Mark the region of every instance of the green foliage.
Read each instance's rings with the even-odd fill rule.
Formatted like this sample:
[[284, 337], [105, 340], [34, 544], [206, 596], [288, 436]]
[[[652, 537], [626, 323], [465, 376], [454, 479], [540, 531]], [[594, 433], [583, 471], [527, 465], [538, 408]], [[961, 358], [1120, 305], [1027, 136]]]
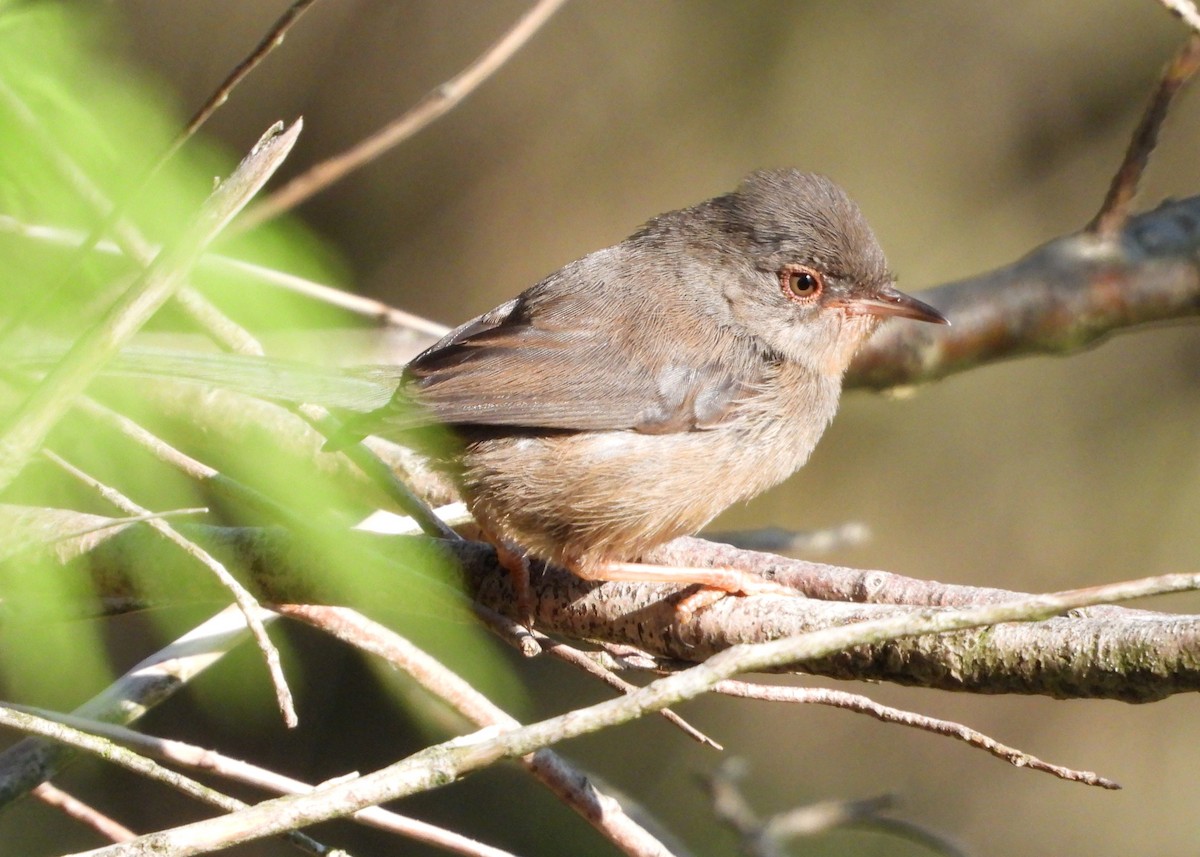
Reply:
[[[142, 268], [111, 244], [111, 223], [92, 252], [80, 253], [80, 243], [118, 207], [121, 220], [157, 252], [189, 223], [219, 176], [227, 176], [240, 157], [197, 136], [150, 177], [151, 170], [182, 127], [184, 111], [157, 85], [106, 51], [118, 25], [108, 4], [0, 2], [0, 351], [70, 339], [89, 329]], [[47, 446], [148, 509], [205, 505], [215, 510], [205, 523], [253, 526], [312, 520], [304, 533], [315, 590], [340, 593], [339, 602], [356, 607], [383, 607], [401, 633], [414, 633], [486, 690], [514, 686], [490, 642], [461, 613], [448, 622], [444, 596], [422, 579], [454, 580], [446, 562], [430, 552], [393, 550], [369, 561], [343, 541], [346, 525], [367, 508], [360, 481], [346, 477], [350, 469], [324, 467], [318, 439], [300, 420], [272, 428], [207, 411], [202, 397], [192, 411], [173, 406], [154, 384], [125, 381], [95, 392], [194, 457], [253, 487], [290, 511], [283, 519], [249, 508], [156, 460], [129, 440], [75, 412], [57, 427]], [[20, 698], [71, 696], [73, 689], [94, 688], [104, 668], [100, 623], [44, 627], [5, 635], [0, 676]], [[341, 319], [323, 304], [266, 285], [225, 266], [201, 265], [191, 283], [213, 298], [230, 317], [243, 324], [295, 331], [334, 326]], [[223, 243], [221, 254], [331, 283], [343, 270], [335, 255], [296, 223], [272, 223]], [[123, 515], [44, 461], [28, 467], [1, 500], [42, 507], [66, 506], [99, 515]], [[75, 611], [91, 597], [77, 583], [56, 582], [50, 562], [35, 567], [47, 580], [35, 590], [47, 613]], [[169, 574], [168, 582], [211, 573], [182, 554], [176, 563], [138, 570], [144, 578]], [[31, 379], [5, 375], [0, 416], [10, 411], [30, 389]], [[170, 306], [150, 323], [158, 330], [195, 332], [197, 323]], [[238, 414], [251, 414], [260, 405], [248, 403]], [[265, 681], [261, 669], [250, 680]]]

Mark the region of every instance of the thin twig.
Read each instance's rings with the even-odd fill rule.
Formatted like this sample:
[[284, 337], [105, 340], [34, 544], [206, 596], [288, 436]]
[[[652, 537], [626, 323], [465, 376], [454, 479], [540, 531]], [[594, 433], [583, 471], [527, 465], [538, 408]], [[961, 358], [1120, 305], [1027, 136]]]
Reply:
[[[86, 733], [106, 738], [137, 750], [144, 755], [166, 762], [200, 769], [228, 779], [280, 794], [298, 794], [312, 791], [312, 785], [209, 749], [180, 741], [147, 735], [124, 727], [21, 705], [13, 705], [11, 709], [66, 725]], [[377, 807], [370, 807], [351, 816], [360, 823], [403, 836], [469, 857], [513, 857], [509, 852], [484, 844], [446, 829]]]
[[43, 782], [33, 790], [33, 796], [45, 804], [56, 808], [72, 819], [92, 829], [105, 838], [115, 842], [127, 841], [136, 837], [136, 833], [93, 807], [48, 782]]
[[[349, 609], [288, 605], [279, 607], [281, 613], [308, 623], [358, 648], [383, 658], [401, 669], [437, 698], [446, 702], [473, 723], [486, 729], [499, 730], [519, 728], [520, 724], [459, 676], [401, 636]], [[594, 782], [552, 750], [540, 749], [530, 754], [522, 754], [521, 763], [555, 794], [627, 855], [670, 857], [670, 851], [649, 832], [628, 815], [619, 803], [599, 790]]]
[[[0, 705], [0, 726], [49, 739], [97, 756], [120, 767], [169, 786], [195, 799], [231, 812], [246, 808], [248, 804], [230, 797], [107, 740], [50, 720]], [[290, 830], [285, 835], [290, 842], [308, 853], [326, 856], [331, 850], [305, 834]]]
[[[638, 686], [624, 680], [586, 653], [534, 631], [533, 634], [544, 651], [556, 658], [581, 669], [620, 693], [627, 694], [639, 690]], [[693, 726], [670, 709], [662, 709], [659, 714], [697, 742], [719, 751], [725, 749], [720, 744]]]
[[256, 277], [264, 284], [292, 292], [366, 318], [379, 324], [440, 338], [451, 328], [410, 312], [390, 306], [378, 300], [333, 287], [291, 274], [219, 254], [210, 254], [201, 262], [216, 267], [223, 267]]
[[[149, 657], [141, 661], [99, 694], [72, 712], [82, 718], [123, 723], [132, 722], [166, 699], [250, 636], [244, 618], [236, 607], [230, 606]], [[61, 745], [50, 741], [26, 739], [0, 753], [0, 807], [6, 806], [52, 776], [73, 758], [73, 754]], [[270, 621], [273, 615], [264, 613], [263, 621]]]
[[[292, 292], [366, 318], [383, 325], [412, 331], [416, 333], [439, 338], [450, 329], [446, 326], [371, 298], [349, 292], [290, 273], [210, 251], [198, 261], [198, 269], [219, 268], [245, 275], [264, 285]], [[27, 223], [8, 214], [0, 213], [0, 231], [60, 247], [78, 249], [87, 237], [84, 231], [57, 226]], [[125, 254], [116, 242], [106, 239], [96, 242], [92, 250], [112, 257]], [[159, 246], [146, 245], [151, 255], [158, 252]]]
[[534, 634], [524, 625], [484, 605], [473, 602], [473, 611], [496, 636], [519, 652], [523, 657], [530, 658], [541, 655], [543, 650]]
[[516, 53], [566, 1], [564, 0], [540, 0], [508, 32], [459, 74], [435, 88], [408, 111], [350, 149], [318, 164], [286, 184], [246, 211], [234, 227], [235, 234], [252, 228], [292, 208], [415, 134], [454, 108]]
[[[190, 119], [164, 151], [129, 188], [120, 200], [108, 207], [108, 211], [79, 244], [68, 270], [73, 271], [81, 261], [119, 221], [128, 207], [180, 149], [227, 99], [234, 88], [276, 47], [282, 43], [286, 33], [315, 0], [296, 0], [277, 21], [249, 55], [239, 63]], [[221, 334], [217, 341], [240, 342], [243, 353], [254, 353], [254, 348], [233, 331], [234, 339], [229, 338], [231, 321], [225, 317], [198, 292], [184, 288], [175, 297], [185, 311], [197, 318], [210, 332]]]
[[275, 500], [243, 483], [229, 477], [210, 466], [188, 455], [132, 420], [85, 395], [76, 400], [76, 407], [97, 422], [120, 433], [162, 462], [228, 498], [234, 499], [274, 518], [296, 524], [311, 525], [311, 521], [279, 504]]
[[92, 527], [55, 533], [56, 540], [66, 540], [79, 538], [94, 533], [129, 524], [147, 522], [151, 520], [207, 514], [210, 510], [206, 507], [194, 507], [159, 511], [113, 518], [108, 522]]
[[741, 834], [744, 850], [757, 857], [784, 857], [786, 842], [801, 836], [811, 836], [839, 827], [858, 826], [876, 829], [921, 843], [940, 853], [957, 857], [965, 857], [965, 852], [945, 836], [908, 821], [884, 817], [881, 812], [894, 806], [895, 800], [889, 795], [852, 800], [826, 800], [782, 812], [765, 819], [759, 817], [742, 794], [737, 782], [745, 776], [746, 768], [742, 759], [731, 759], [720, 766], [708, 779], [715, 815]]
[[247, 76], [277, 47], [282, 44], [287, 33], [316, 0], [295, 0], [266, 33], [252, 51], [235, 67], [191, 118], [156, 164], [151, 175], [173, 156], [226, 101], [234, 88]]
[[49, 371], [34, 392], [20, 405], [0, 440], [0, 490], [8, 486], [18, 475], [54, 426], [103, 365], [181, 286], [193, 262], [279, 166], [290, 151], [302, 126], [298, 120], [289, 130], [272, 129], [207, 200], [193, 223], [175, 243], [163, 251], [99, 322], [80, 337], [55, 368]]
[[1104, 239], [1110, 239], [1116, 236], [1128, 220], [1130, 206], [1150, 156], [1156, 144], [1159, 131], [1168, 113], [1173, 98], [1200, 67], [1200, 33], [1195, 33], [1164, 71], [1155, 91], [1131, 140], [1121, 165], [1114, 176], [1100, 210], [1085, 230]]
[[953, 738], [984, 751], [1015, 766], [1049, 773], [1062, 779], [1117, 791], [1122, 787], [1114, 781], [1093, 772], [1077, 770], [1049, 763], [1027, 753], [1003, 744], [980, 732], [958, 723], [880, 704], [863, 695], [823, 688], [807, 688], [766, 685], [731, 680], [721, 682], [713, 688], [714, 692], [743, 698], [777, 702], [826, 705], [870, 716], [883, 722], [902, 725]]
[[283, 672], [278, 650], [270, 639], [258, 615], [264, 610], [251, 593], [212, 555], [193, 541], [188, 539], [161, 517], [153, 517], [151, 511], [144, 508], [117, 490], [103, 483], [48, 449], [44, 449], [43, 454], [65, 472], [100, 495], [108, 502], [128, 515], [146, 516], [150, 527], [210, 571], [232, 596], [245, 619], [265, 662], [285, 724], [291, 729], [299, 724], [292, 695]]

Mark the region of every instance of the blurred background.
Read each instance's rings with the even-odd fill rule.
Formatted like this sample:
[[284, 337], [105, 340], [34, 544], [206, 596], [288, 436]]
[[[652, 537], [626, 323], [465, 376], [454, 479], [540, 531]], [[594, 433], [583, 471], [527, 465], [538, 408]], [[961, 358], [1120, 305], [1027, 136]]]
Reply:
[[[728, 191], [752, 168], [792, 165], [828, 174], [848, 189], [867, 214], [906, 290], [914, 291], [1009, 263], [1049, 238], [1078, 229], [1095, 213], [1160, 70], [1187, 37], [1185, 29], [1152, 0], [1040, 2], [656, 2], [576, 0], [565, 7], [517, 57], [446, 118], [305, 205], [297, 213], [340, 259], [341, 285], [451, 325], [488, 309], [574, 258], [619, 240], [652, 215]], [[1200, 568], [1200, 327], [1179, 324], [1123, 335], [1083, 355], [1022, 360], [962, 374], [903, 399], [852, 393], [808, 466], [788, 483], [720, 519], [715, 528], [819, 528], [860, 520], [874, 533], [870, 543], [819, 559], [934, 579], [1037, 591]], [[713, 698], [680, 711], [751, 766], [746, 795], [764, 815], [814, 800], [896, 793], [902, 816], [948, 834], [979, 857], [1026, 853], [1195, 855], [1200, 837], [1200, 723], [1192, 697], [1141, 706], [852, 686], [878, 700], [965, 723], [1050, 761], [1099, 772], [1123, 783], [1123, 792], [1102, 792], [1009, 766], [957, 743], [846, 713]], [[205, 133], [241, 153], [275, 120], [303, 115], [306, 127], [284, 176], [338, 152], [388, 121], [466, 65], [528, 8], [529, 3], [456, 0], [321, 0], [207, 126]], [[302, 728], [283, 736], [261, 686], [228, 709], [175, 699], [144, 723], [150, 731], [189, 736], [316, 780], [354, 767], [367, 771], [421, 746], [428, 734], [356, 660], [305, 633], [294, 634], [293, 660], [334, 666], [300, 668]], [[282, 0], [110, 0], [107, 49], [149, 73], [186, 118], [287, 7]], [[698, 778], [721, 760], [655, 718], [561, 747], [585, 768], [640, 802], [699, 855], [733, 854], [737, 839], [715, 823]], [[493, 770], [400, 807], [522, 854], [610, 854], [615, 852], [515, 769]], [[1193, 91], [1180, 98], [1142, 188], [1141, 207], [1200, 193], [1200, 100]], [[516, 663], [520, 682], [507, 700], [524, 719], [547, 716], [605, 697], [606, 692], [560, 664]], [[53, 853], [35, 835], [67, 822], [27, 802], [0, 818], [0, 854]], [[795, 852], [819, 855], [917, 855], [924, 848], [851, 829], [800, 843]], [[139, 804], [122, 819], [141, 830], [196, 811], [118, 775]], [[330, 837], [363, 854], [434, 852], [342, 826]], [[261, 676], [249, 651], [199, 680], [194, 696], [240, 672]], [[85, 763], [69, 774], [82, 792], [114, 780], [110, 770]], [[1200, 613], [1200, 598], [1174, 597], [1151, 607]], [[282, 843], [264, 843], [230, 853], [284, 854]]]

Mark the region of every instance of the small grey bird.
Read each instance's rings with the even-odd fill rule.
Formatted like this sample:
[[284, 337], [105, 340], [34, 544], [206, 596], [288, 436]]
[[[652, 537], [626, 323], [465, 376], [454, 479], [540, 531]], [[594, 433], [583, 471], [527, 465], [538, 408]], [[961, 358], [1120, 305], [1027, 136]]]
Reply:
[[401, 438], [420, 424], [435, 422], [451, 427], [462, 447], [442, 461], [457, 481], [467, 504], [522, 587], [525, 555], [552, 561], [587, 579], [664, 580], [748, 593], [778, 589], [749, 575], [728, 569], [675, 569], [636, 562], [645, 552], [677, 536], [696, 532], [725, 508], [774, 486], [804, 464], [836, 411], [844, 374], [853, 356], [883, 319], [893, 316], [946, 324], [938, 310], [897, 290], [881, 249], [858, 207], [829, 179], [791, 169], [754, 172], [733, 192], [654, 218], [623, 242], [568, 264], [508, 302], [458, 327], [407, 365], [391, 403], [351, 421], [330, 449], [371, 434]]

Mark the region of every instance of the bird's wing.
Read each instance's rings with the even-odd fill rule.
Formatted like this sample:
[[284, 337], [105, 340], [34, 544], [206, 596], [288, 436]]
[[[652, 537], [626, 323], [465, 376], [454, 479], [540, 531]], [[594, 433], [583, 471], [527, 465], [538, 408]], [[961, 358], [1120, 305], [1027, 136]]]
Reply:
[[522, 296], [461, 326], [409, 363], [398, 396], [418, 403], [406, 409], [397, 403], [369, 415], [356, 427], [374, 433], [402, 430], [431, 420], [456, 426], [516, 426], [554, 430], [634, 430], [647, 433], [665, 433], [710, 428], [725, 420], [741, 397], [759, 381], [763, 363], [748, 345], [732, 349], [728, 336], [719, 350], [704, 336], [687, 336], [686, 319], [635, 315], [617, 331], [587, 322], [588, 315], [572, 311], [567, 318], [544, 298], [532, 312]]

